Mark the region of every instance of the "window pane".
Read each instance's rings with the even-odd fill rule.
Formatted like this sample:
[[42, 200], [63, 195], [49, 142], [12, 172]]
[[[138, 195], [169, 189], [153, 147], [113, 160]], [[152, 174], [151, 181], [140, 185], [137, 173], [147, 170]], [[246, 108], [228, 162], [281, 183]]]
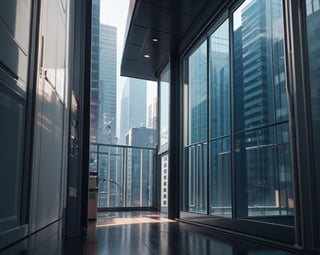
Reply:
[[[312, 113], [313, 135], [314, 160], [316, 172], [315, 171], [316, 179], [316, 183], [319, 183], [320, 177], [320, 156], [319, 158], [320, 152], [320, 91], [320, 26], [320, 19], [319, 0], [310, 0], [306, 1], [307, 9], [307, 35], [309, 62], [309, 72], [311, 101]], [[317, 184], [317, 190], [316, 194], [320, 194], [320, 186]], [[318, 195], [318, 204], [318, 208], [320, 208], [320, 198]]]
[[[309, 69], [310, 87], [311, 93], [312, 113], [314, 136], [315, 155], [319, 155], [320, 149], [320, 132], [318, 131], [320, 128], [320, 36], [319, 38], [320, 30], [320, 10], [312, 12], [313, 8], [310, 8], [318, 1], [311, 0], [306, 2], [309, 3], [311, 7], [309, 7], [311, 10], [307, 18], [307, 35], [309, 55]], [[320, 157], [316, 156], [315, 158], [317, 166], [320, 166]]]
[[286, 91], [285, 82], [284, 52], [283, 45], [282, 0], [247, 0], [234, 14], [234, 52], [235, 108], [235, 127], [236, 131], [246, 130], [274, 123], [288, 120]]
[[163, 72], [160, 78], [160, 146], [164, 145], [168, 143], [168, 139], [169, 131], [168, 132], [169, 124], [169, 83], [170, 75], [169, 68], [166, 68]]
[[203, 141], [207, 138], [207, 46], [205, 41], [189, 58], [189, 143], [194, 143], [198, 142]]
[[216, 30], [210, 38], [210, 108], [211, 138], [215, 138], [221, 136], [230, 134], [230, 84], [229, 51], [229, 23], [230, 22], [226, 21]]
[[187, 168], [188, 182], [188, 190], [186, 195], [187, 197], [187, 211], [192, 212], [203, 213], [207, 214], [207, 143], [202, 143], [204, 144], [199, 144], [194, 146], [188, 147], [186, 151], [187, 157], [187, 162], [188, 170]]
[[230, 138], [225, 138], [211, 142], [211, 171], [210, 204], [210, 214], [219, 216], [232, 217], [231, 202], [231, 161], [230, 142]]
[[294, 201], [292, 187], [292, 179], [290, 161], [289, 136], [288, 123], [274, 127], [261, 129], [236, 136], [235, 141], [235, 149], [236, 183], [237, 217], [258, 216], [268, 216], [293, 215]]

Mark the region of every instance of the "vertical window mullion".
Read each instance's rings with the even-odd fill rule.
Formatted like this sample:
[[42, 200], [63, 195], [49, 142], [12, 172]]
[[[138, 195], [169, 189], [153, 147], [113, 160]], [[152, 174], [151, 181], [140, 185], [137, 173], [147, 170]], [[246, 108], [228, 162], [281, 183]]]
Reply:
[[230, 145], [231, 163], [231, 194], [232, 218], [236, 218], [237, 216], [236, 190], [236, 182], [235, 163], [234, 150], [235, 146], [234, 141], [235, 141], [234, 128], [235, 123], [234, 122], [234, 61], [233, 63], [234, 57], [234, 46], [233, 25], [233, 14], [231, 14], [229, 18], [229, 51], [230, 55], [229, 59], [230, 63], [230, 69], [229, 73], [230, 77], [230, 121], [231, 125], [230, 129], [231, 137]]
[[210, 38], [207, 38], [207, 89], [207, 202], [207, 213], [209, 216], [210, 212], [210, 202], [211, 194], [210, 196], [211, 184], [211, 159], [210, 155], [211, 151], [210, 141], [211, 135], [211, 113], [210, 108], [211, 104], [210, 95]]

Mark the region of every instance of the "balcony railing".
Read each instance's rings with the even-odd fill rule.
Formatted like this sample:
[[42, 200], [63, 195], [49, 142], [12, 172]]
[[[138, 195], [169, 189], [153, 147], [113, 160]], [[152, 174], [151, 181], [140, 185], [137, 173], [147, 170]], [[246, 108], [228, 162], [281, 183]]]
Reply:
[[150, 208], [154, 207], [155, 197], [156, 159], [156, 148], [131, 146], [113, 145], [90, 143], [90, 175], [97, 175], [98, 197], [98, 210], [112, 208]]

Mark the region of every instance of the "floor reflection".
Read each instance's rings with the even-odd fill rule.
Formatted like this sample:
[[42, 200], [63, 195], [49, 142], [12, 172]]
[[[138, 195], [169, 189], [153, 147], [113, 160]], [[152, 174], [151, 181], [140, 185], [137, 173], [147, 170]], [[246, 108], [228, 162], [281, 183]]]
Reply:
[[279, 250], [245, 241], [203, 228], [162, 218], [157, 214], [147, 212], [145, 213], [138, 212], [132, 213], [125, 212], [123, 213], [109, 213], [99, 214], [96, 224], [92, 221], [89, 225], [84, 254], [89, 255], [116, 254], [141, 254], [145, 255], [150, 254], [154, 255], [157, 254], [188, 254], [192, 255], [211, 254], [235, 255], [239, 254], [244, 255], [289, 255], [294, 253]]

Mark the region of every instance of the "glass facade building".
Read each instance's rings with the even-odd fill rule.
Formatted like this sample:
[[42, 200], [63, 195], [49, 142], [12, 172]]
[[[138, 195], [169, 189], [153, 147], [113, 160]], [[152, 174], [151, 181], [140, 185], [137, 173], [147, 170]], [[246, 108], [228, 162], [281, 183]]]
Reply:
[[91, 114], [90, 115], [90, 142], [97, 142], [97, 136], [99, 117], [99, 55], [100, 51], [99, 48], [100, 26], [100, 0], [94, 0], [92, 3], [92, 35], [91, 58], [91, 91], [90, 110]]

